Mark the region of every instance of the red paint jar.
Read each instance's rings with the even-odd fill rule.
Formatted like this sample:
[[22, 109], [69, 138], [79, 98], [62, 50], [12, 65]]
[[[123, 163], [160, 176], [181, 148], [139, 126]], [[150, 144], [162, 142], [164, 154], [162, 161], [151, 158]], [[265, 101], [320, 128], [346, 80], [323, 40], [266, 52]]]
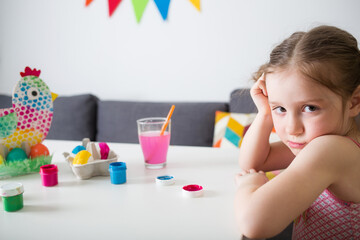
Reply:
[[58, 184], [58, 169], [56, 165], [52, 164], [47, 164], [49, 165], [44, 165], [40, 167], [40, 173], [42, 181], [42, 185], [47, 187], [54, 186]]

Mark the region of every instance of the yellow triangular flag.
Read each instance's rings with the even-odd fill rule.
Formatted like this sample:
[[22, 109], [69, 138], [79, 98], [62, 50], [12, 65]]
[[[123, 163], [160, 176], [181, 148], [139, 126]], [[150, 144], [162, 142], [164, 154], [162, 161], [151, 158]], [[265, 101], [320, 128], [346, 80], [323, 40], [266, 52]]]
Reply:
[[200, 11], [200, 0], [188, 0], [198, 9], [196, 10]]

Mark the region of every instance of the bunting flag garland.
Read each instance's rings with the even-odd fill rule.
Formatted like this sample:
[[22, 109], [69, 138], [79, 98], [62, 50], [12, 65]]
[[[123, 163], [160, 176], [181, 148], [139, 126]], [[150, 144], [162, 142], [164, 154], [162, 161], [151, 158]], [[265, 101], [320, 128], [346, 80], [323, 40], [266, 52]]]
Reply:
[[114, 12], [118, 6], [120, 4], [121, 0], [108, 0], [109, 10], [109, 16], [111, 17]]
[[200, 0], [189, 0], [196, 8], [199, 12], [200, 10]]
[[149, 1], [150, 0], [132, 0], [132, 2], [134, 9], [135, 14], [137, 22], [139, 23], [141, 19], [145, 9]]
[[170, 3], [170, 0], [154, 0], [155, 4], [156, 4], [161, 15], [164, 21], [165, 20], [167, 19], [168, 11]]
[[[137, 22], [139, 23], [140, 22], [146, 7], [149, 1], [150, 0], [131, 0], [134, 10]], [[167, 19], [170, 2], [172, 0], [154, 0], [155, 3], [164, 21]], [[121, 2], [123, 0], [108, 0], [109, 16], [110, 18]], [[189, 0], [192, 5], [200, 12], [200, 1], [202, 0]], [[85, 0], [85, 6], [88, 7], [93, 1], [94, 0]]]

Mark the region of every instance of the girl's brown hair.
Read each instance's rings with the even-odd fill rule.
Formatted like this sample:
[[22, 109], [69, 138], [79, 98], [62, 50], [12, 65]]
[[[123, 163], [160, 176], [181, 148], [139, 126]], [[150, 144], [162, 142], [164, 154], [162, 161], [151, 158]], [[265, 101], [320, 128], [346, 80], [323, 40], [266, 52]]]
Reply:
[[340, 95], [344, 100], [351, 96], [353, 92], [360, 83], [360, 54], [357, 41], [352, 35], [345, 31], [332, 26], [319, 26], [307, 32], [296, 32], [286, 39], [280, 44], [274, 48], [270, 55], [270, 61], [259, 68], [258, 72], [253, 75], [254, 81], [260, 77], [262, 73], [270, 73], [279, 70], [288, 69], [292, 67], [298, 70], [303, 76], [316, 82], [328, 88], [332, 91]]

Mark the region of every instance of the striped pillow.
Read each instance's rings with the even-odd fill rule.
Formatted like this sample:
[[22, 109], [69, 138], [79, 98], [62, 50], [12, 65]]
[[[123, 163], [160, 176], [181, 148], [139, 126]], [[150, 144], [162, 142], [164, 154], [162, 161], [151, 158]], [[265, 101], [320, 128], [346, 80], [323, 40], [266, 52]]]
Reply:
[[[229, 148], [234, 147], [239, 148], [241, 145], [244, 136], [249, 127], [256, 117], [256, 113], [233, 113], [218, 111], [216, 111], [215, 116], [215, 123], [213, 139], [213, 147], [222, 148]], [[274, 130], [273, 131], [270, 136], [269, 142], [280, 141]]]

